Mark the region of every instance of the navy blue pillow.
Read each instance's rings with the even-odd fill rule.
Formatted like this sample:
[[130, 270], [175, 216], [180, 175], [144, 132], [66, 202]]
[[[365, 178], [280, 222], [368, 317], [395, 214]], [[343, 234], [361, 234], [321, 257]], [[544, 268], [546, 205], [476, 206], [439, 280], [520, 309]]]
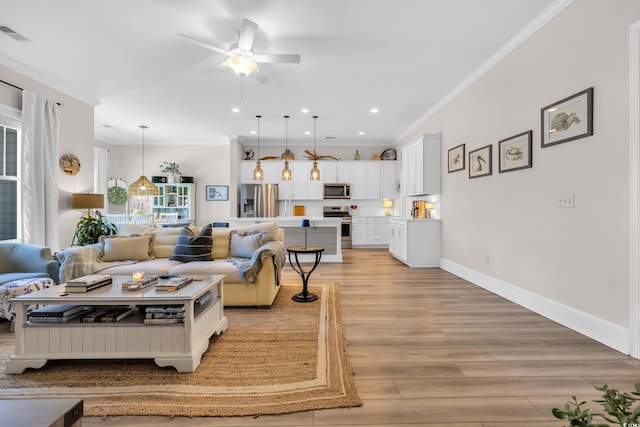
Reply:
[[213, 261], [211, 254], [213, 244], [212, 233], [212, 229], [211, 225], [207, 225], [196, 235], [186, 226], [182, 229], [177, 241], [172, 257], [169, 259], [183, 262], [200, 261]]

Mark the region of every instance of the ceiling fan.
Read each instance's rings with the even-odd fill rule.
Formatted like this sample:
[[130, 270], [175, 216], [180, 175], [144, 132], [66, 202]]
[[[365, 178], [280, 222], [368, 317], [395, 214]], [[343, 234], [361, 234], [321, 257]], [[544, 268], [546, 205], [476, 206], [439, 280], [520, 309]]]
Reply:
[[258, 67], [258, 63], [300, 63], [300, 55], [296, 54], [256, 54], [253, 50], [253, 44], [258, 26], [255, 22], [247, 19], [243, 19], [240, 31], [238, 33], [238, 41], [230, 45], [228, 49], [221, 48], [193, 37], [183, 34], [179, 35], [194, 44], [224, 55], [228, 57], [224, 62], [218, 65], [218, 67], [230, 67], [238, 76], [245, 77], [256, 71], [255, 77], [262, 83], [268, 81], [267, 77], [259, 72]]

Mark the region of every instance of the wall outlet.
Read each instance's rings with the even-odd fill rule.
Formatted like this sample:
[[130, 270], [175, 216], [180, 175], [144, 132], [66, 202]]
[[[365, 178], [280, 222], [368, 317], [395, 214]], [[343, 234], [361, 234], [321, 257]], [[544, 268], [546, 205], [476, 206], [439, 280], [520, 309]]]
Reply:
[[574, 208], [574, 194], [570, 193], [565, 193], [567, 194], [561, 194], [558, 196], [557, 205], [558, 208]]
[[490, 262], [490, 257], [491, 256], [487, 255], [485, 257], [485, 264], [489, 264]]

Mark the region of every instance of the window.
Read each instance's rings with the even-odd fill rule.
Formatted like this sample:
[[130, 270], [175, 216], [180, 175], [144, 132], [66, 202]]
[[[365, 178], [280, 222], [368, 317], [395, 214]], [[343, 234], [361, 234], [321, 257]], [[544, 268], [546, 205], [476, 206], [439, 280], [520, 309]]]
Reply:
[[20, 158], [20, 142], [21, 126], [19, 121], [14, 118], [3, 115], [5, 109], [0, 109], [0, 241], [5, 240], [12, 240], [19, 241], [21, 237], [20, 224], [20, 170], [19, 160]]

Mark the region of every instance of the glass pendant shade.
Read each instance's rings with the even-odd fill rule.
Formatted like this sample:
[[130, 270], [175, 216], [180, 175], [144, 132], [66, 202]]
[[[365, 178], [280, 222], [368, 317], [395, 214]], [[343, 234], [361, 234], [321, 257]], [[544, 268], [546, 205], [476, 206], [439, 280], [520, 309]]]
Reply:
[[144, 174], [144, 132], [147, 127], [148, 126], [142, 125], [140, 127], [142, 130], [142, 175], [134, 182], [129, 186], [128, 190], [128, 194], [132, 196], [154, 196], [158, 195], [158, 189]]
[[318, 167], [317, 161], [313, 161], [313, 166], [310, 172], [310, 180], [312, 181], [316, 181], [320, 180], [320, 171]]
[[264, 174], [262, 169], [260, 160], [259, 160], [256, 162], [256, 166], [253, 172], [253, 179], [257, 181], [262, 181], [264, 177]]
[[290, 181], [292, 178], [292, 174], [290, 169], [289, 166], [288, 160], [285, 160], [284, 167], [282, 171], [282, 175], [281, 180], [284, 181]]
[[[320, 179], [320, 171], [318, 167], [317, 160], [314, 160], [312, 168], [310, 172], [310, 180], [313, 181], [319, 181]], [[318, 116], [313, 115], [314, 123], [314, 154], [318, 155], [317, 154], [317, 143], [316, 136], [317, 138], [316, 125]]]
[[[281, 180], [284, 181], [288, 181], [292, 180], [292, 173], [289, 166], [288, 158], [285, 157], [284, 167], [282, 171]], [[285, 115], [285, 155], [289, 155], [290, 153], [288, 149], [288, 118], [291, 116]], [[284, 158], [284, 153], [283, 156]]]
[[263, 181], [264, 175], [263, 171], [261, 167], [260, 154], [260, 121], [261, 115], [255, 115], [258, 120], [257, 137], [258, 137], [257, 154], [257, 159], [256, 166], [253, 172], [253, 180], [259, 181]]

